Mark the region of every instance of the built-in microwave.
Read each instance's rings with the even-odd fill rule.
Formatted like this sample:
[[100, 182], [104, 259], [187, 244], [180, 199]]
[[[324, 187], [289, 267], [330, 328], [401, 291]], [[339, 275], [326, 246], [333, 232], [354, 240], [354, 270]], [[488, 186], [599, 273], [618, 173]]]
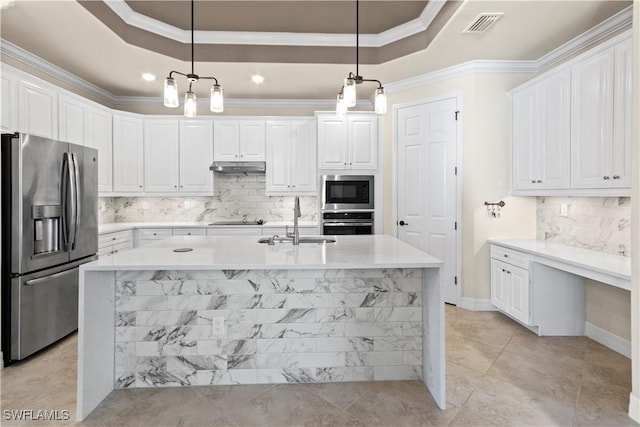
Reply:
[[370, 175], [323, 175], [321, 182], [321, 209], [325, 211], [355, 210], [362, 209], [374, 210], [374, 176]]

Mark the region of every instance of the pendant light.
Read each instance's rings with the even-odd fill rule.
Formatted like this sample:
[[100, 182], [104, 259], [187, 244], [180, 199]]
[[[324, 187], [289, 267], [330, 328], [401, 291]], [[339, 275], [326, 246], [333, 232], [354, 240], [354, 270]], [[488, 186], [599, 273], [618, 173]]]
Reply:
[[343, 85], [337, 97], [336, 112], [338, 116], [342, 116], [346, 113], [347, 109], [356, 106], [357, 102], [356, 86], [365, 82], [373, 82], [378, 84], [378, 88], [376, 89], [374, 98], [375, 102], [375, 112], [380, 115], [385, 114], [387, 110], [386, 92], [380, 81], [375, 79], [366, 79], [359, 75], [359, 0], [356, 0], [356, 73], [349, 72], [348, 76], [344, 80]]
[[189, 83], [189, 88], [185, 95], [184, 108], [184, 115], [188, 117], [193, 117], [197, 115], [197, 101], [195, 93], [192, 90], [192, 84], [202, 79], [213, 80], [215, 82], [211, 89], [210, 110], [215, 113], [223, 112], [224, 108], [223, 91], [215, 77], [202, 77], [195, 74], [194, 69], [194, 0], [191, 0], [191, 73], [186, 74], [178, 71], [171, 71], [165, 80], [164, 85], [164, 106], [171, 108], [177, 108], [179, 105], [179, 99], [177, 82], [173, 77], [173, 73], [186, 77]]

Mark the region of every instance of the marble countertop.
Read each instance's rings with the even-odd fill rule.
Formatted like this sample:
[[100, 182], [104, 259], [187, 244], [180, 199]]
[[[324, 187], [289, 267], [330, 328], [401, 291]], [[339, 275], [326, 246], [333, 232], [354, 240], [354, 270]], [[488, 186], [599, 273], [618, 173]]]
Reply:
[[[268, 221], [262, 224], [236, 226], [232, 225], [219, 225], [213, 226], [208, 222], [125, 222], [100, 224], [98, 227], [98, 234], [102, 234], [133, 229], [148, 228], [218, 228], [241, 227], [284, 227], [286, 226], [293, 227], [293, 221]], [[306, 222], [301, 221], [299, 224], [300, 227], [316, 227], [319, 225], [315, 222]]]
[[[391, 236], [385, 235], [371, 236], [335, 236], [336, 243], [318, 244], [303, 243], [297, 246], [287, 243], [280, 243], [272, 246], [257, 243], [258, 236], [176, 236], [82, 265], [82, 270], [168, 270], [273, 269], [355, 269], [378, 268], [432, 268], [441, 266], [441, 261]], [[191, 252], [175, 253], [173, 249], [186, 247], [195, 249]]]
[[531, 254], [596, 272], [616, 277], [625, 280], [631, 281], [631, 258], [613, 254], [570, 246], [563, 244], [540, 240], [532, 240], [490, 239], [490, 243]]

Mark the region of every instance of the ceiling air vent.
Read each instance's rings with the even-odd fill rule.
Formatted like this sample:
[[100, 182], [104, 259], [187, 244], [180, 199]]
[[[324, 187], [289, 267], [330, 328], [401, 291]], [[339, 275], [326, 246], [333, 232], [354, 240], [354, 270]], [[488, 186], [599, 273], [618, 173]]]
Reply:
[[463, 33], [483, 33], [496, 22], [505, 14], [501, 12], [497, 12], [495, 13], [480, 13], [463, 31]]

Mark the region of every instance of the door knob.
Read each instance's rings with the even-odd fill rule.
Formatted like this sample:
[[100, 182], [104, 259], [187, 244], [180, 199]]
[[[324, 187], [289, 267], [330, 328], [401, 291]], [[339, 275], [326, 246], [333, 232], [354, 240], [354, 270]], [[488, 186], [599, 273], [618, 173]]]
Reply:
[[406, 221], [401, 220], [397, 223], [401, 226], [404, 226], [409, 224], [405, 222]]

